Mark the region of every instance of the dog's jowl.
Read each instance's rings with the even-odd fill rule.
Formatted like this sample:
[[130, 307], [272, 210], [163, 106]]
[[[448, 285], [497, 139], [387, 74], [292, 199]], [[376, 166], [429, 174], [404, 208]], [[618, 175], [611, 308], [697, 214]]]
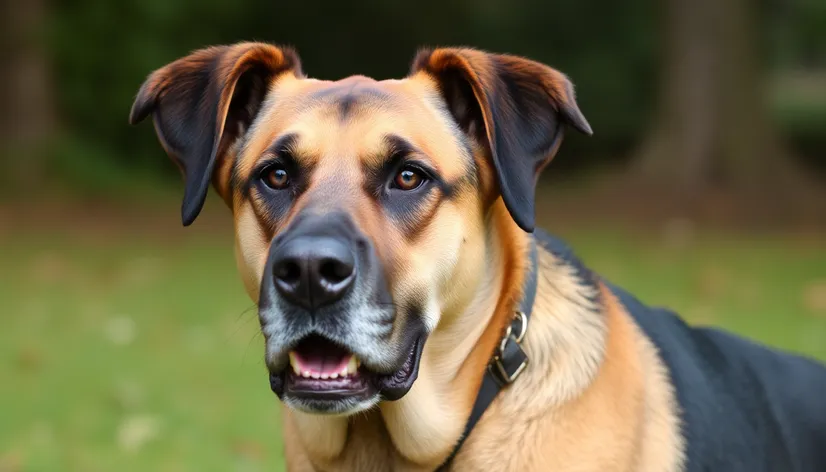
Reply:
[[826, 369], [811, 360], [770, 349], [712, 329], [691, 328], [669, 311], [652, 309], [585, 267], [562, 242], [533, 227], [536, 178], [557, 152], [566, 129], [591, 134], [568, 78], [557, 70], [525, 58], [466, 49], [421, 50], [405, 79], [378, 81], [359, 75], [332, 82], [308, 78], [295, 51], [258, 42], [202, 49], [152, 72], [139, 90], [129, 120], [135, 124], [151, 115], [159, 141], [186, 180], [181, 215], [185, 226], [194, 222], [212, 186], [233, 212], [238, 270], [258, 309], [270, 386], [283, 404], [283, 445], [289, 471], [702, 471], [826, 471]]

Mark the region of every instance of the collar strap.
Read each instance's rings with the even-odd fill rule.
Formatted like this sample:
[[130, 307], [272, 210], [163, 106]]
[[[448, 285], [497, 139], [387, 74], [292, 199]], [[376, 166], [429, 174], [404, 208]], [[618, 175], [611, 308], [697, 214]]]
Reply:
[[530, 235], [530, 265], [529, 272], [525, 281], [523, 297], [519, 307], [507, 328], [490, 361], [485, 372], [479, 391], [462, 435], [449, 457], [445, 461], [436, 471], [441, 472], [448, 470], [452, 461], [478, 421], [500, 391], [515, 381], [528, 364], [529, 360], [521, 345], [527, 332], [529, 319], [537, 293], [538, 259], [536, 243], [534, 237]]

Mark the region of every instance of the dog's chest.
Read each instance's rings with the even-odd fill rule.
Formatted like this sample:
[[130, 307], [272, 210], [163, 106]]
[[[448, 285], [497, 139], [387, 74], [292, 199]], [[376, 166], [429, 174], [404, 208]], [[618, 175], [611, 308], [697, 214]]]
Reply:
[[404, 459], [396, 450], [389, 434], [382, 421], [378, 412], [365, 414], [351, 419], [349, 423], [346, 442], [340, 454], [333, 459], [313, 464], [313, 470], [321, 472], [347, 472], [351, 471], [376, 472], [396, 471], [403, 472], [423, 472], [429, 469], [418, 466]]

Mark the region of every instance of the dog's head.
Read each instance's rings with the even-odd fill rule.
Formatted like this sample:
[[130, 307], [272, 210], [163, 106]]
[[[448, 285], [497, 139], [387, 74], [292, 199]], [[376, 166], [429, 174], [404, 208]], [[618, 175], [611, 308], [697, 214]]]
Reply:
[[210, 181], [234, 213], [238, 265], [250, 297], [257, 301], [273, 390], [291, 407], [318, 413], [355, 413], [383, 400], [403, 397], [415, 380], [425, 340], [444, 318], [463, 311], [483, 275], [487, 216], [500, 197], [516, 225], [529, 232], [534, 227], [534, 194], [537, 175], [556, 153], [565, 124], [590, 135], [591, 129], [577, 107], [570, 81], [558, 71], [527, 59], [466, 49], [438, 49], [419, 52], [407, 79], [378, 81], [358, 75], [334, 82], [306, 78], [294, 51], [257, 42], [201, 49], [152, 73], [139, 91], [130, 116], [132, 124], [152, 115], [159, 140], [184, 175], [183, 224], [191, 224], [203, 205]]

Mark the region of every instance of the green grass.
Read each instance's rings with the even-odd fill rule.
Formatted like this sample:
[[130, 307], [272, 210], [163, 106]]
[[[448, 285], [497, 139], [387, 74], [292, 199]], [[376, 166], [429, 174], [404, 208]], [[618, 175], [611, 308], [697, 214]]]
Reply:
[[4, 242], [4, 259], [0, 275], [0, 298], [3, 302], [0, 343], [0, 404], [4, 405], [0, 426], [0, 463], [19, 464], [21, 470], [66, 471], [279, 470], [281, 461], [278, 407], [268, 386], [256, 316], [236, 274], [230, 242], [224, 239], [194, 241], [171, 246], [141, 244], [137, 241], [55, 243], [55, 237], [48, 240]]
[[[141, 242], [139, 237], [68, 238], [59, 234], [7, 236], [1, 243], [0, 283], [0, 470], [47, 471], [229, 471], [283, 470], [278, 403], [268, 388], [256, 315], [237, 277], [230, 240], [225, 236], [196, 236], [193, 228], [185, 240]], [[637, 240], [621, 232], [565, 231], [568, 240], [591, 267], [640, 296], [646, 302], [670, 305], [692, 321], [720, 325], [774, 345], [826, 359], [826, 243], [779, 237], [750, 238], [703, 234], [686, 246], [670, 246], [657, 239]]]

